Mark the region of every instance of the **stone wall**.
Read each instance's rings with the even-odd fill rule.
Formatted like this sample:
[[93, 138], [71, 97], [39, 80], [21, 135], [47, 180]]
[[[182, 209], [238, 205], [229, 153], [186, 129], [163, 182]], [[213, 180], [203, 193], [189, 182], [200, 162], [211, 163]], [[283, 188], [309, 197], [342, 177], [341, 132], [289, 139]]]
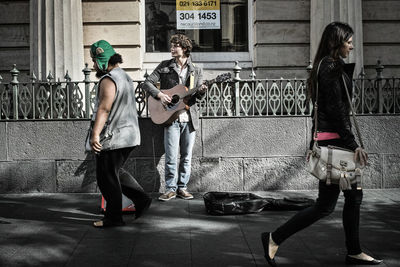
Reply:
[[[310, 136], [311, 120], [306, 117], [255, 117], [251, 118], [202, 118], [201, 127], [197, 134], [192, 163], [192, 176], [189, 186], [189, 190], [202, 192], [211, 190], [234, 191], [256, 191], [290, 189], [315, 189], [318, 182], [305, 171], [304, 155]], [[23, 192], [96, 192], [94, 155], [88, 155], [82, 150], [88, 124], [88, 120], [78, 121], [18, 121], [0, 122], [0, 193]], [[365, 175], [364, 188], [400, 188], [399, 176], [400, 172], [400, 131], [398, 127], [400, 120], [400, 116], [358, 116], [366, 148], [370, 154], [370, 163]], [[140, 119], [142, 145], [135, 149], [124, 168], [137, 178], [147, 191], [162, 191], [164, 187], [164, 152], [162, 140], [163, 134], [162, 127], [155, 125], [148, 119]]]

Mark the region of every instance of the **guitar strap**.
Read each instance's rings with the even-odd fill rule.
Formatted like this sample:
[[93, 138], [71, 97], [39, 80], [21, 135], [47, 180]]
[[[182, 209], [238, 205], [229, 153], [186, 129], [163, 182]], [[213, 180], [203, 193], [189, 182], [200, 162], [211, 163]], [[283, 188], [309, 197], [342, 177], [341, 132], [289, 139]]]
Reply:
[[[194, 87], [194, 72], [191, 72], [190, 75], [190, 83], [189, 90], [193, 89]], [[192, 62], [193, 66], [195, 66], [194, 62], [193, 64]]]

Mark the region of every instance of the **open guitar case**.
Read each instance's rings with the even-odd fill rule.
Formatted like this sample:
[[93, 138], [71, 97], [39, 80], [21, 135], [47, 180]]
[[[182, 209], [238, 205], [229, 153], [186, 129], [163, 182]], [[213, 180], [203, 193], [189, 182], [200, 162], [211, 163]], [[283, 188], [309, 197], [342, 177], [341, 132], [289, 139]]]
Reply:
[[316, 202], [313, 199], [300, 197], [294, 198], [286, 198], [281, 199], [265, 198], [252, 193], [228, 192], [207, 192], [203, 197], [207, 213], [214, 215], [231, 215], [240, 214], [257, 213], [263, 210], [300, 210], [310, 206]]

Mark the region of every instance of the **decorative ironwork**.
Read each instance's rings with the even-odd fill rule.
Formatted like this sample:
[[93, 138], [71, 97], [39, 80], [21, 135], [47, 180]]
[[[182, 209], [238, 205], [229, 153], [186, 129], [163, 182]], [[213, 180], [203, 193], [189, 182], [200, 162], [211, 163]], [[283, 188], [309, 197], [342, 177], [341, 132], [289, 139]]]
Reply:
[[[240, 79], [241, 66], [235, 61], [234, 71], [235, 75], [233, 81], [211, 84], [204, 97], [198, 101], [200, 116], [205, 117], [290, 116], [309, 116], [312, 109], [311, 105], [307, 99], [307, 84], [305, 79], [256, 79], [255, 70], [251, 69], [250, 79]], [[18, 78], [19, 72], [14, 64], [12, 71], [12, 80], [8, 83], [4, 83], [0, 77], [0, 120], [59, 119], [87, 119], [91, 117], [94, 108], [98, 82], [89, 80], [91, 71], [87, 66], [83, 69], [84, 81], [72, 81], [67, 71], [64, 77], [65, 81], [55, 81], [50, 71], [45, 81], [38, 81], [32, 72], [29, 83], [19, 83]], [[352, 100], [357, 114], [400, 114], [400, 78], [383, 78], [383, 67], [379, 61], [376, 66], [377, 75], [373, 78], [366, 78], [363, 69], [353, 83]], [[147, 103], [148, 96], [142, 87], [143, 81], [133, 81], [135, 89], [136, 106], [139, 117], [149, 117]], [[308, 72], [313, 68], [311, 64], [307, 68]]]
[[72, 85], [71, 100], [70, 100], [72, 112], [72, 118], [82, 118], [83, 116], [83, 105], [84, 107], [83, 98], [83, 94], [81, 89], [79, 85], [80, 84], [76, 82], [74, 83], [67, 83], [68, 89], [70, 85]]
[[388, 114], [394, 112], [395, 100], [395, 79], [385, 79], [384, 85], [383, 85], [382, 89], [383, 109], [383, 113], [387, 113]]
[[291, 81], [288, 81], [283, 89], [282, 97], [283, 95], [283, 109], [286, 110], [288, 116], [289, 115], [296, 115], [294, 114], [295, 104], [295, 90], [293, 86]]
[[65, 88], [62, 88], [61, 84], [58, 84], [53, 94], [53, 109], [56, 116], [55, 117], [59, 119], [63, 118], [63, 115], [67, 107], [67, 105], [66, 101], [67, 95], [64, 89]]
[[1, 111], [1, 117], [3, 117], [6, 119], [10, 119], [11, 113], [11, 106], [12, 100], [9, 84], [3, 84], [3, 89], [0, 95]]
[[353, 99], [353, 106], [356, 113], [363, 113], [362, 106], [362, 97], [361, 99], [363, 89], [364, 87], [364, 81], [359, 79], [358, 79], [354, 81], [353, 92], [352, 101]]
[[28, 117], [30, 113], [32, 108], [32, 104], [31, 99], [32, 101], [32, 95], [27, 85], [28, 84], [23, 84], [23, 85], [20, 91], [19, 90], [19, 95], [18, 100], [19, 98], [19, 108], [24, 119], [28, 119]]
[[49, 106], [50, 106], [48, 102], [50, 95], [50, 93], [46, 89], [44, 85], [40, 85], [38, 90], [36, 94], [36, 107], [40, 119], [45, 119], [45, 117], [48, 112]]
[[88, 99], [90, 106], [90, 110], [89, 114], [93, 114], [94, 109], [95, 105], [97, 92], [98, 88], [98, 83], [96, 82], [93, 87], [90, 91], [89, 94]]
[[240, 98], [240, 106], [242, 111], [245, 116], [249, 116], [249, 112], [251, 115], [251, 109], [253, 106], [253, 91], [250, 87], [249, 83], [244, 83], [240, 91], [239, 100]]
[[394, 89], [395, 94], [394, 99], [395, 103], [393, 113], [400, 113], [400, 79], [397, 79], [397, 84]]
[[366, 109], [365, 112], [371, 114], [372, 114], [375, 109], [375, 108], [377, 105], [378, 104], [377, 99], [378, 94], [374, 85], [374, 81], [373, 83], [372, 80], [368, 79], [367, 80], [363, 80], [364, 86], [364, 108]]
[[254, 115], [262, 115], [266, 113], [265, 109], [267, 105], [267, 97], [266, 99], [267, 94], [266, 90], [263, 84], [262, 83], [258, 83], [255, 90], [254, 91], [254, 105], [257, 112], [258, 113]]
[[146, 108], [146, 105], [147, 101], [145, 92], [142, 88], [143, 83], [142, 82], [138, 82], [138, 84], [135, 90], [136, 104], [138, 115], [139, 116], [145, 115], [144, 114], [144, 112]]
[[[222, 98], [223, 108], [221, 116], [222, 115], [229, 116], [233, 116], [234, 112], [234, 94], [232, 91], [232, 85], [231, 87], [229, 83], [225, 84], [221, 84]], [[217, 84], [214, 84], [212, 85], [217, 87]], [[202, 100], [206, 102], [206, 99]]]
[[295, 85], [296, 85], [295, 88], [296, 110], [296, 114], [300, 115], [309, 115], [307, 114], [306, 114], [307, 106], [307, 95], [306, 82], [303, 80], [296, 80]]
[[[268, 103], [273, 115], [278, 115], [278, 113], [281, 103], [281, 89], [279, 85], [278, 85], [276, 81], [273, 81], [271, 86], [268, 91], [268, 96], [269, 100]], [[268, 84], [267, 82], [267, 86], [268, 88]]]

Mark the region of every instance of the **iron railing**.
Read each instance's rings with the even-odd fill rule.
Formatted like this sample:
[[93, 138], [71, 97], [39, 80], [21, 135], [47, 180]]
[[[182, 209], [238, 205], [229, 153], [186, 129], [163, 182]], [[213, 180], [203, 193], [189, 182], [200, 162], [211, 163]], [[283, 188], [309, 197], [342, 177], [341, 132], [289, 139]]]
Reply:
[[[83, 69], [84, 81], [71, 81], [67, 71], [64, 81], [55, 81], [50, 72], [46, 81], [38, 81], [33, 73], [30, 82], [19, 83], [18, 78], [19, 73], [15, 65], [11, 71], [12, 79], [9, 83], [4, 83], [0, 75], [0, 120], [51, 120], [86, 119], [90, 118], [93, 111], [95, 95], [97, 88], [97, 81], [91, 81], [89, 77], [91, 71], [87, 66]], [[310, 116], [311, 107], [306, 97], [307, 84], [305, 79], [256, 79], [253, 71], [250, 79], [240, 80], [240, 68], [237, 61], [234, 68], [234, 80], [210, 85], [204, 98], [199, 101], [200, 113], [202, 117], [236, 117], [259, 116]], [[353, 103], [357, 114], [400, 114], [400, 78], [382, 78], [382, 71], [383, 67], [378, 60], [376, 78], [366, 78], [363, 70], [353, 83]], [[142, 88], [143, 80], [134, 81], [138, 113], [140, 117], [150, 117], [147, 105], [147, 95]]]

